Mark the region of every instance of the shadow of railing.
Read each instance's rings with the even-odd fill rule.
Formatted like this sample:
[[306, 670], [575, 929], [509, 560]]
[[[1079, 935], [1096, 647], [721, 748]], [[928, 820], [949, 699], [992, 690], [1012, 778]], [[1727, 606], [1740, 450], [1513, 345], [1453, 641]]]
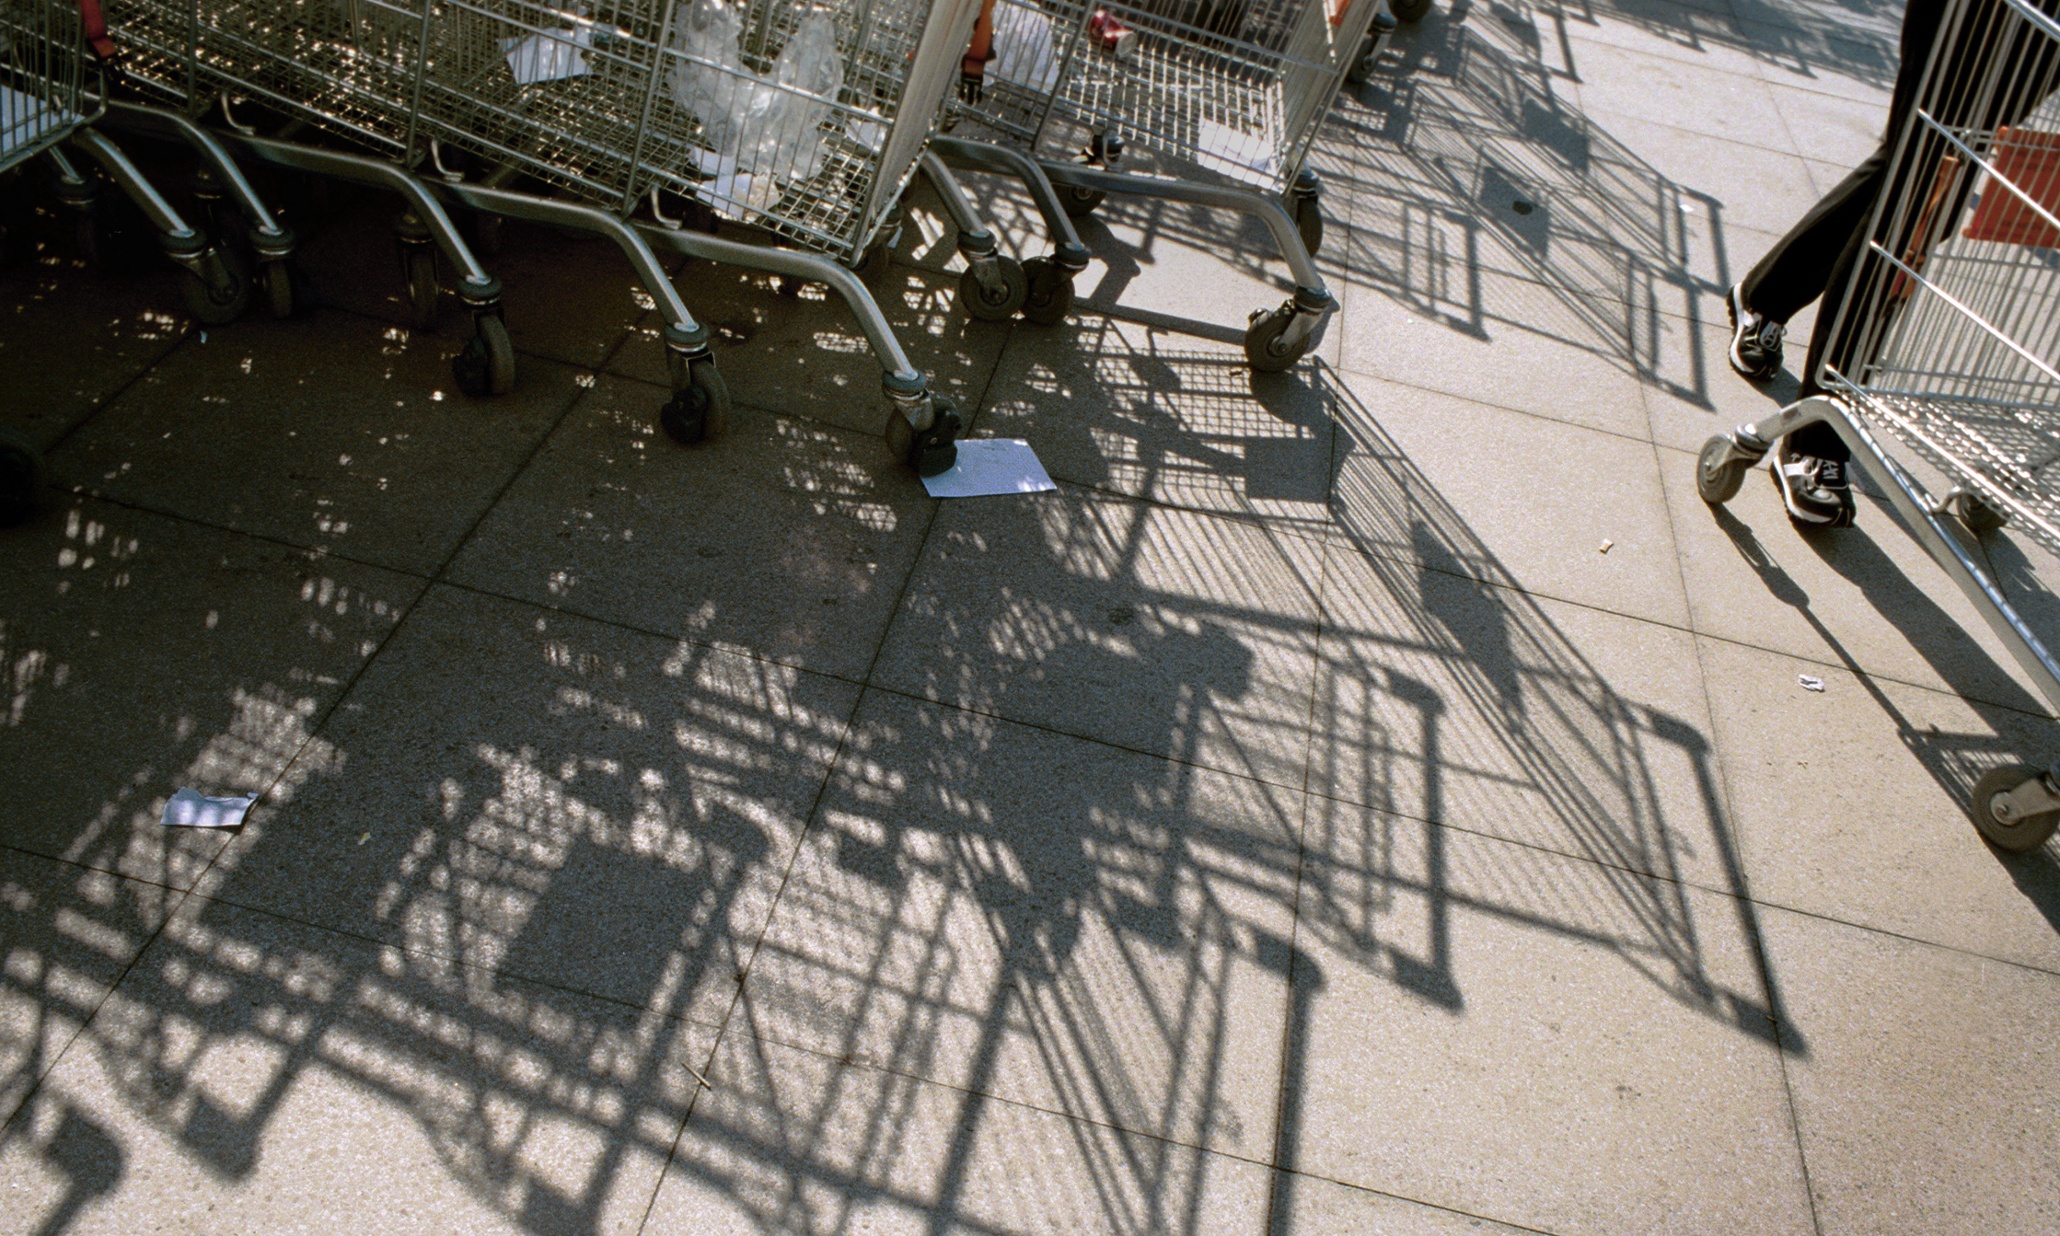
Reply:
[[[126, 1184], [124, 1161], [167, 1152], [222, 1188], [253, 1187], [277, 1171], [358, 1173], [350, 1157], [391, 1146], [401, 1194], [434, 1196], [427, 1162], [495, 1219], [539, 1232], [600, 1230], [647, 1206], [657, 1227], [856, 1233], [887, 1214], [927, 1230], [1017, 1231], [1026, 1212], [1078, 1230], [1205, 1232], [1211, 1149], [1292, 1168], [1308, 1074], [1308, 1009], [1342, 965], [1363, 967], [1443, 1017], [1466, 1017], [1459, 910], [1605, 950], [1677, 1003], [1790, 1053], [1807, 1052], [1766, 970], [1750, 902], [1703, 912], [1689, 886], [1744, 892], [1698, 726], [1620, 695], [1335, 379], [1319, 365], [1285, 399], [1333, 421], [1331, 523], [1219, 518], [1080, 490], [941, 514], [905, 603], [893, 689], [860, 688], [746, 657], [445, 590], [417, 606], [331, 716], [300, 705], [287, 675], [238, 690], [281, 706], [182, 740], [198, 761], [133, 759], [119, 796], [71, 810], [87, 824], [65, 861], [105, 869], [168, 847], [151, 811], [173, 784], [266, 791], [266, 803], [233, 844], [174, 837], [191, 862], [136, 866], [120, 889], [74, 865], [65, 893], [32, 913], [144, 951], [132, 968], [109, 948], [106, 1003], [18, 951], [0, 981], [0, 999], [81, 1029], [55, 1075], [40, 1054], [6, 1081], [29, 1105], [6, 1137], [74, 1185], [31, 1218], [53, 1232]], [[1153, 382], [1231, 405], [1205, 360], [1162, 352]], [[408, 709], [441, 674], [453, 676], [448, 710]], [[1159, 459], [1210, 459], [1139, 423]], [[335, 605], [316, 584], [305, 596], [311, 641]], [[1758, 959], [1756, 982], [1719, 971], [1712, 951]], [[837, 509], [837, 472], [804, 480]], [[29, 698], [16, 728], [33, 736], [40, 706]]]

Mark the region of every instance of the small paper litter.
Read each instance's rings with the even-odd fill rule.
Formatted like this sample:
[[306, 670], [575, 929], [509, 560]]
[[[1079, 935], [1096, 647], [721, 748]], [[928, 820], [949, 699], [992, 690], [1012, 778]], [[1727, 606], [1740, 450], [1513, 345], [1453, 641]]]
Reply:
[[1805, 690], [1822, 693], [1825, 689], [1824, 682], [1819, 678], [1805, 674], [1798, 674], [1798, 684]]
[[1057, 488], [1026, 441], [1017, 439], [973, 439], [957, 442], [957, 458], [952, 469], [921, 479], [931, 497], [942, 498], [986, 496], [1050, 491]]
[[242, 824], [248, 811], [258, 797], [256, 793], [225, 797], [208, 797], [188, 788], [181, 788], [167, 801], [161, 821], [166, 827], [235, 828]]

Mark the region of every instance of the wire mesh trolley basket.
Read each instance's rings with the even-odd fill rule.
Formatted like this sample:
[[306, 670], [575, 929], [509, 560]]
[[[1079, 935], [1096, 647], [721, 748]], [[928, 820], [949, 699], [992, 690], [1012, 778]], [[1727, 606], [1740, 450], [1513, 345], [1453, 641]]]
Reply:
[[[1253, 313], [1245, 342], [1248, 359], [1258, 369], [1287, 369], [1311, 347], [1325, 315], [1336, 308], [1310, 258], [1321, 245], [1320, 179], [1306, 164], [1309, 147], [1346, 75], [1360, 65], [1370, 31], [1377, 45], [1395, 26], [1381, 0], [1232, 0], [993, 0], [965, 62], [965, 82], [951, 108], [952, 143], [939, 143], [947, 157], [992, 169], [993, 159], [965, 146], [993, 143], [1028, 151], [1060, 190], [1060, 208], [1071, 217], [1087, 215], [1112, 191], [1252, 213], [1267, 222], [1297, 284], [1295, 297], [1277, 310]], [[1133, 147], [1155, 152], [1172, 176], [1122, 176], [1115, 169]], [[1062, 251], [1073, 234], [1055, 224]]]
[[[1910, 114], [1902, 127], [1869, 228], [1856, 243], [1852, 272], [1815, 376], [1820, 391], [1765, 420], [1710, 439], [1699, 458], [1698, 487], [1706, 502], [1723, 503], [1737, 492], [1744, 474], [1789, 433], [1820, 421], [1833, 427], [1928, 551], [1966, 593], [2056, 711], [2060, 711], [2060, 667], [2044, 637], [2014, 607], [1973, 539], [2010, 524], [2053, 553], [2060, 553], [2060, 94], [2060, 29], [2053, 0], [1950, 0]], [[2004, 850], [2030, 850], [2043, 844], [2060, 821], [2060, 763], [2048, 772], [2017, 764], [1991, 770], [1973, 786], [1971, 814], [1982, 835]], [[1888, 448], [1891, 443], [1945, 478], [1946, 492], [1934, 495]]]

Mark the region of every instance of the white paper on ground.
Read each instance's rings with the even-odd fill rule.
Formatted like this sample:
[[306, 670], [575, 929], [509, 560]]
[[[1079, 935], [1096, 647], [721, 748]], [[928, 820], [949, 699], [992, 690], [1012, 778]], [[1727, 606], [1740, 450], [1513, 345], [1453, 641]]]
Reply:
[[939, 474], [923, 478], [923, 483], [930, 496], [938, 498], [968, 497], [1051, 491], [1057, 488], [1026, 441], [1017, 439], [973, 439], [958, 441], [956, 462], [953, 467]]
[[500, 40], [500, 47], [518, 84], [526, 85], [587, 75], [590, 71], [581, 50], [590, 48], [593, 35], [592, 27], [583, 25], [566, 35], [532, 35], [525, 38]]
[[242, 825], [246, 814], [258, 797], [256, 793], [226, 797], [210, 797], [182, 787], [167, 801], [161, 821], [167, 827], [233, 828]]
[[1255, 153], [1253, 148], [1259, 141], [1253, 136], [1214, 122], [1203, 121], [1198, 124], [1196, 142], [1197, 160], [1202, 166], [1246, 180], [1253, 173], [1267, 177], [1274, 175], [1278, 168], [1278, 157], [1271, 153]]

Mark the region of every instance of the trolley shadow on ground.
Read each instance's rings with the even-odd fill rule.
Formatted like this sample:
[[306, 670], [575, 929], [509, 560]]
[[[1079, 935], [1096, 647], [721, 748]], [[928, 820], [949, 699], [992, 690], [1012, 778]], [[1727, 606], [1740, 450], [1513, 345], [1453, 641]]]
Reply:
[[[1857, 527], [1801, 538], [1819, 558], [1861, 589], [1866, 600], [1900, 632], [1955, 696], [1982, 718], [1986, 732], [1949, 733], [1911, 720], [1812, 609], [1810, 597], [1767, 552], [1754, 531], [1726, 509], [1712, 508], [1712, 518], [1765, 583], [1769, 594], [1798, 612], [1884, 715], [1892, 719], [1904, 746], [1961, 810], [1969, 810], [1972, 785], [1989, 769], [2018, 759], [2024, 747], [2016, 736], [2041, 725], [2050, 712], [1963, 633], [1959, 623], [1913, 583], [1873, 539], [1877, 535], [1901, 536], [1905, 534], [1887, 501], [1876, 499], [1866, 508], [1873, 531]], [[2010, 854], [1988, 847], [2028, 901], [2060, 931], [2060, 841], [2026, 854]], [[1983, 547], [2013, 603], [2029, 603], [2033, 623], [2052, 617], [2052, 602], [2039, 588], [2020, 586], [2032, 569], [2021, 551], [2006, 540], [1991, 535]]]
[[[1739, 887], [1701, 728], [1621, 696], [1495, 560], [1326, 369], [1314, 368], [1269, 399], [1320, 403], [1336, 427], [1332, 534], [1215, 518], [1083, 492], [943, 509], [888, 650], [905, 648], [894, 690], [879, 690], [446, 588], [418, 605], [317, 733], [307, 732], [320, 623], [241, 693], [229, 725], [192, 727], [161, 760], [112, 771], [121, 794], [67, 808], [77, 834], [54, 852], [138, 877], [126, 884], [69, 865], [14, 901], [67, 940], [99, 941], [83, 971], [51, 963], [63, 943], [15, 949], [5, 997], [35, 1020], [6, 1084], [23, 1109], [0, 1152], [35, 1159], [48, 1202], [30, 1220], [53, 1232], [140, 1170], [279, 1189], [282, 1174], [364, 1197], [352, 1160], [398, 1155], [392, 1188], [419, 1197], [431, 1170], [530, 1231], [596, 1230], [648, 1203], [669, 1160], [653, 1220], [729, 1213], [762, 1230], [855, 1231], [884, 1207], [939, 1229], [1011, 1230], [990, 1172], [999, 1139], [1039, 1137], [1098, 1184], [1069, 1200], [1083, 1229], [1201, 1231], [1204, 1146], [1292, 1168], [1307, 1076], [1307, 1008], [1348, 965], [1445, 1017], [1467, 1017], [1462, 911], [1603, 949], [1683, 1006], [1792, 1053], [1807, 1050], [1768, 974], [1719, 973], [1710, 950], [1764, 962], [1750, 904], [1698, 915], [1682, 880]], [[165, 836], [151, 810], [175, 783], [271, 790], [265, 809], [218, 857], [212, 835]], [[1448, 828], [1509, 837], [1486, 869], [1456, 862]], [[1206, 362], [1162, 350], [1155, 384], [1209, 390]], [[88, 656], [83, 638], [32, 651], [57, 664]], [[17, 733], [32, 736], [48, 695], [25, 701]], [[1179, 458], [1176, 427], [1159, 425], [1153, 450]], [[1085, 1120], [1024, 1128], [1039, 1107]], [[28, 1094], [73, 1031], [62, 1065]], [[1275, 1176], [1277, 1215], [1296, 1178]], [[197, 877], [202, 900], [166, 891]]]
[[1538, 53], [1493, 16], [1463, 1], [1450, 11], [1426, 18], [1406, 44], [1401, 66], [1369, 83], [1361, 103], [1346, 99], [1334, 112], [1320, 150], [1320, 165], [1358, 205], [1348, 247], [1331, 258], [1341, 277], [1389, 296], [1414, 314], [1482, 340], [1509, 333], [1538, 334], [1593, 355], [1648, 386], [1699, 407], [1710, 406], [1702, 335], [1721, 326], [1703, 321], [1705, 293], [1720, 292], [1730, 279], [1721, 200], [1672, 182], [1564, 97]]

